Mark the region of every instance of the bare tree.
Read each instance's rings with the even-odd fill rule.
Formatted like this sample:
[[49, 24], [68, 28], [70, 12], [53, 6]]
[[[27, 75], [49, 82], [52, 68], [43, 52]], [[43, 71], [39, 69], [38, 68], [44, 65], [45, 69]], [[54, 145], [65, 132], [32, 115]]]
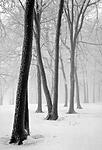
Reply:
[[[40, 40], [41, 34], [41, 26], [40, 28], [41, 21], [41, 17], [42, 9], [40, 9], [38, 1], [36, 1], [36, 7], [34, 9], [34, 14], [35, 28], [34, 33], [35, 37], [36, 45], [38, 64], [40, 68], [40, 72], [42, 77], [42, 81], [45, 94], [48, 108], [48, 117], [51, 112], [52, 108], [52, 103], [50, 93], [47, 85], [47, 81], [45, 72], [43, 63], [42, 59], [41, 50], [40, 42], [41, 38]], [[41, 4], [42, 6], [42, 2], [41, 0]]]
[[32, 52], [32, 48], [33, 30], [33, 15], [34, 3], [35, 1], [30, 0], [26, 0], [25, 18], [24, 27], [24, 37], [22, 53], [22, 57], [20, 71], [18, 84], [16, 100], [16, 106], [15, 111], [14, 122], [13, 127], [12, 134], [10, 142], [10, 144], [13, 143], [17, 143], [18, 141], [18, 145], [23, 144], [22, 141], [24, 141], [27, 137], [29, 133], [27, 128], [28, 124], [26, 124], [27, 119], [28, 121], [28, 116], [27, 118], [25, 117], [29, 114], [26, 111], [28, 106], [27, 105], [27, 88], [29, 72], [31, 60]]
[[53, 100], [52, 111], [50, 115], [47, 119], [52, 120], [56, 120], [58, 117], [58, 81], [59, 77], [58, 79], [59, 64], [59, 41], [60, 35], [61, 21], [62, 16], [63, 12], [64, 0], [60, 0], [59, 10], [58, 14], [58, 18], [57, 22], [56, 31], [55, 46], [55, 58], [54, 73], [54, 91]]

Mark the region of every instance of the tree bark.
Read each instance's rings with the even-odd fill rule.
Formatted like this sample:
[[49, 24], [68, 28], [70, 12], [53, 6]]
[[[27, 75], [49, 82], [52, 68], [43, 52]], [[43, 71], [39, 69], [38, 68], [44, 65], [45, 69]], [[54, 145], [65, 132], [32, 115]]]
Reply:
[[68, 113], [71, 114], [75, 113], [74, 106], [74, 85], [75, 87], [74, 82], [74, 72], [75, 68], [74, 70], [75, 64], [74, 65], [75, 53], [75, 47], [73, 42], [71, 40], [71, 59], [70, 64], [71, 62], [71, 66], [70, 69], [71, 67], [70, 76], [70, 102], [69, 109]]
[[76, 89], [76, 99], [77, 107], [78, 109], [82, 109], [80, 102], [79, 90], [79, 86], [77, 73], [76, 66], [75, 68], [75, 77]]
[[37, 63], [37, 82], [38, 86], [37, 89], [38, 87], [38, 92], [37, 97], [38, 103], [37, 106], [38, 104], [37, 108], [36, 113], [42, 113], [42, 98], [41, 85], [41, 78], [39, 65]]
[[50, 117], [48, 119], [52, 120], [56, 120], [58, 117], [58, 78], [59, 64], [59, 39], [60, 35], [61, 21], [62, 16], [63, 12], [63, 10], [64, 0], [60, 0], [59, 10], [57, 24], [56, 34], [55, 45], [55, 58], [54, 73], [54, 93], [53, 100], [52, 111]]
[[24, 37], [22, 53], [22, 57], [20, 71], [18, 85], [17, 89], [16, 104], [15, 112], [14, 121], [13, 127], [12, 134], [10, 142], [10, 144], [13, 143], [17, 143], [18, 141], [18, 145], [23, 144], [22, 142], [26, 139], [28, 134], [26, 129], [25, 128], [25, 112], [27, 103], [26, 102], [27, 87], [29, 72], [31, 60], [32, 52], [32, 48], [33, 30], [33, 16], [34, 0], [26, 0], [25, 18], [24, 27]]
[[64, 107], [67, 107], [68, 105], [68, 90], [66, 77], [64, 67], [63, 61], [61, 55], [60, 57], [61, 67], [64, 81], [65, 93], [65, 102]]
[[70, 55], [71, 53], [70, 64], [70, 70], [71, 68], [70, 75], [70, 100], [69, 109], [68, 113], [71, 114], [75, 113], [74, 106], [74, 86], [75, 86], [74, 82], [75, 84], [74, 80], [74, 76], [75, 62], [75, 54], [76, 40], [77, 38], [74, 34], [74, 1], [72, 0], [71, 5], [72, 6], [71, 11], [71, 20], [70, 35], [70, 40], [71, 50]]
[[27, 87], [25, 95], [25, 102], [26, 100], [25, 109], [25, 128], [28, 134], [29, 135], [30, 135], [29, 122], [29, 114], [28, 101], [28, 87]]

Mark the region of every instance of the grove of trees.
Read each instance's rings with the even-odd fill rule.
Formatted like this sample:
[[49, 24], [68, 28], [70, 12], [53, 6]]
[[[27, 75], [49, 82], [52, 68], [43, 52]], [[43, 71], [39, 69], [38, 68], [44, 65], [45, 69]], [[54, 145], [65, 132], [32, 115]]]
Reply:
[[[33, 0], [6, 0], [0, 0], [0, 15], [1, 13], [0, 22], [0, 105], [3, 105], [3, 103], [5, 92], [10, 87], [12, 87], [12, 96], [11, 100], [8, 100], [10, 104], [15, 104], [15, 111], [14, 120], [11, 138], [9, 143], [16, 143], [19, 145], [23, 144], [23, 142], [27, 137], [30, 133], [29, 124], [29, 109], [28, 105], [31, 100], [35, 102], [37, 97], [37, 110], [34, 112], [40, 113], [44, 112], [42, 107], [45, 99], [47, 104], [48, 113], [46, 117], [47, 120], [57, 120], [59, 116], [58, 109], [58, 104], [62, 102], [65, 107], [68, 107], [68, 114], [77, 113], [75, 109], [75, 104], [77, 105], [77, 109], [83, 109], [82, 102], [86, 103], [93, 102], [93, 103], [101, 101], [101, 88], [102, 84], [101, 71], [102, 64], [101, 60], [102, 54], [102, 44], [101, 40], [102, 24], [101, 18], [102, 18], [102, 0]], [[32, 90], [31, 90], [30, 86], [32, 86], [33, 93], [37, 94], [36, 98], [29, 95]], [[15, 100], [15, 92], [16, 94], [16, 103]], [[14, 88], [17, 87], [17, 90]], [[97, 92], [97, 88], [98, 90], [98, 95]]]

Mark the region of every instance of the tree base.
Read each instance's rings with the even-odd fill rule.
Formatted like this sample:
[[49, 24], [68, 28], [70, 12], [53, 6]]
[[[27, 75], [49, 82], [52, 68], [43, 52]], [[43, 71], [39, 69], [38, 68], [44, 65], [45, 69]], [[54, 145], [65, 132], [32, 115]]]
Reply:
[[51, 113], [52, 114], [48, 114], [46, 118], [46, 120], [57, 120], [58, 119], [58, 115]]
[[18, 145], [22, 145], [24, 140], [26, 140], [28, 135], [27, 131], [25, 130], [21, 131], [18, 131], [20, 132], [14, 131], [12, 134], [12, 136], [10, 140], [9, 144], [12, 144], [15, 143], [13, 144], [18, 143]]
[[77, 109], [83, 109], [80, 104], [78, 107], [77, 105]]
[[46, 116], [45, 120], [49, 120], [49, 119], [51, 115], [50, 113]]
[[78, 113], [74, 111], [76, 110], [70, 110], [66, 113], [69, 114], [76, 114]]
[[41, 110], [38, 110], [38, 109], [34, 112], [37, 113], [45, 113]]
[[68, 107], [69, 106], [65, 104], [64, 107]]

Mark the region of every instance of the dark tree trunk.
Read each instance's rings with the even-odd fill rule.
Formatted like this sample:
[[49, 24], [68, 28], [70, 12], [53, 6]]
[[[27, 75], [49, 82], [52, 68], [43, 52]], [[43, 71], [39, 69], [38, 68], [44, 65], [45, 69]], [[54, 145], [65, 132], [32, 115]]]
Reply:
[[28, 134], [29, 135], [30, 135], [29, 122], [29, 114], [28, 101], [28, 88], [26, 89], [25, 98], [26, 103], [25, 106], [25, 128]]
[[41, 78], [39, 65], [37, 65], [37, 80], [38, 88], [38, 92], [37, 97], [38, 103], [37, 106], [38, 104], [37, 108], [36, 113], [42, 113], [42, 98], [41, 85]]
[[68, 105], [68, 87], [66, 82], [65, 85], [65, 102], [64, 107], [67, 107]]
[[67, 107], [68, 105], [68, 90], [66, 77], [64, 67], [63, 61], [61, 55], [60, 57], [61, 67], [64, 81], [65, 91], [65, 102], [64, 107]]
[[42, 78], [43, 87], [46, 98], [48, 109], [48, 117], [51, 112], [52, 108], [52, 104], [49, 90], [47, 84], [46, 76], [43, 64], [40, 50], [40, 43], [39, 38], [36, 38], [36, 42], [37, 50], [38, 59], [39, 63], [40, 71]]
[[63, 12], [63, 10], [64, 0], [60, 0], [59, 13], [58, 14], [57, 27], [56, 32], [55, 47], [55, 59], [54, 74], [54, 91], [53, 102], [52, 111], [50, 117], [48, 119], [52, 120], [56, 120], [58, 117], [58, 77], [59, 63], [59, 39], [60, 35], [61, 21], [62, 16]]
[[26, 129], [25, 128], [25, 112], [27, 103], [26, 102], [27, 98], [26, 96], [28, 79], [30, 66], [32, 53], [32, 47], [33, 29], [33, 16], [34, 0], [26, 0], [25, 18], [24, 35], [24, 40], [23, 44], [22, 57], [20, 71], [18, 84], [16, 100], [16, 104], [14, 120], [12, 135], [10, 142], [11, 143], [17, 143], [18, 141], [18, 145], [23, 144], [22, 141], [24, 141], [27, 137], [28, 134]]
[[73, 30], [74, 26], [74, 9], [73, 11], [74, 7], [74, 1], [73, 0], [71, 1], [72, 5], [71, 3], [72, 7], [71, 10], [72, 14], [71, 12], [71, 18], [72, 22], [71, 20], [72, 24], [71, 22], [70, 33], [70, 40], [71, 50], [70, 55], [71, 53], [70, 64], [70, 70], [71, 68], [70, 75], [70, 100], [69, 109], [68, 113], [71, 114], [75, 113], [74, 106], [74, 88], [75, 84], [74, 80], [74, 76], [75, 62], [75, 54], [76, 40], [77, 38], [74, 34], [74, 28]]
[[41, 54], [40, 39], [40, 13], [39, 15], [40, 11], [39, 13], [39, 7], [37, 3], [36, 11], [34, 8], [34, 13], [35, 27], [35, 33], [36, 31], [35, 36], [36, 46], [37, 52], [37, 56], [38, 62], [40, 69], [40, 71], [42, 78], [43, 87], [47, 103], [48, 109], [48, 114], [47, 118], [50, 114], [52, 109], [52, 103], [50, 94], [47, 84], [46, 76], [44, 68]]
[[80, 102], [79, 90], [79, 86], [77, 73], [76, 66], [75, 68], [75, 77], [76, 89], [76, 99], [77, 107], [78, 109], [82, 109]]

